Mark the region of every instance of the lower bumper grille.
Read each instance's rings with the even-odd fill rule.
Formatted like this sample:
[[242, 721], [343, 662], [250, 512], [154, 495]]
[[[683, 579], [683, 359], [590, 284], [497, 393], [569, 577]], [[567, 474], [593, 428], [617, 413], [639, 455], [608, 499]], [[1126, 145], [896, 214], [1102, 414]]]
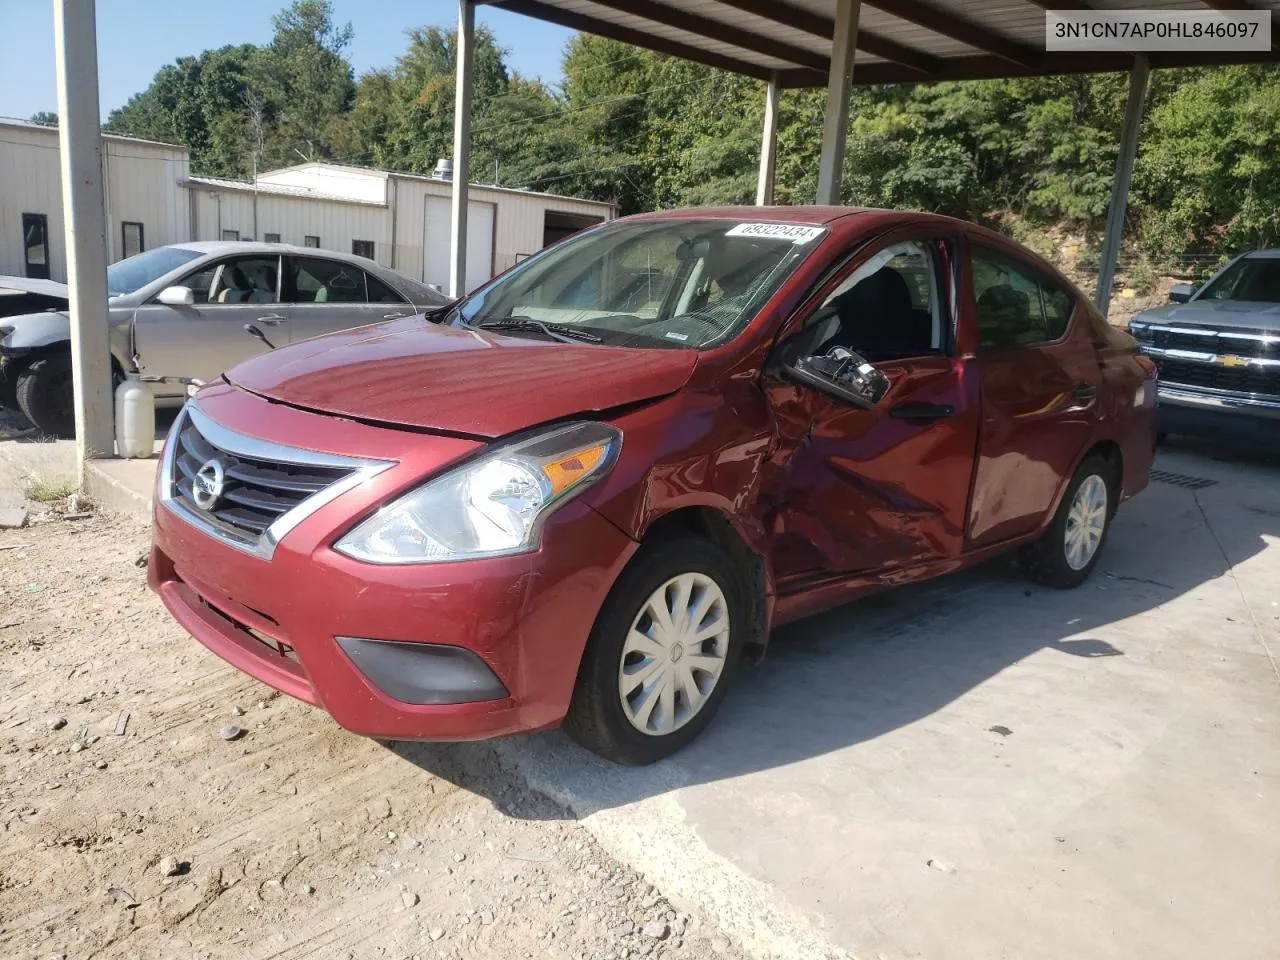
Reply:
[[1215, 363], [1161, 357], [1156, 359], [1160, 380], [1167, 383], [1262, 395], [1280, 395], [1280, 368], [1262, 368], [1255, 366], [1226, 367]]

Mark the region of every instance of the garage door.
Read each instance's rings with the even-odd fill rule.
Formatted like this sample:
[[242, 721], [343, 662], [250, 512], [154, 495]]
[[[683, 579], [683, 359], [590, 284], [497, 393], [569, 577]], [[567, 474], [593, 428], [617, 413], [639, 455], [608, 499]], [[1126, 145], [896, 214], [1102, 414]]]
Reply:
[[[451, 219], [451, 200], [447, 197], [427, 196], [425, 200], [424, 255], [424, 282], [437, 285], [448, 293]], [[466, 291], [470, 292], [493, 276], [493, 246], [495, 207], [492, 203], [472, 201], [468, 205], [467, 259], [466, 266]]]

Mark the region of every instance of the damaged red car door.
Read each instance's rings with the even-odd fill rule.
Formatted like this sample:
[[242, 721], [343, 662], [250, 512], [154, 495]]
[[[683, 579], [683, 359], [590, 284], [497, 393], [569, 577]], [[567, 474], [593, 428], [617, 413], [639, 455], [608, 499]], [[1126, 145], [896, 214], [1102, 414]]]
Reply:
[[953, 237], [928, 230], [906, 228], [869, 243], [811, 297], [781, 333], [774, 357], [819, 356], [841, 346], [869, 361], [892, 382], [885, 397], [871, 409], [861, 409], [767, 371], [763, 382], [776, 418], [780, 444], [772, 522], [775, 535], [773, 563], [780, 596], [874, 570], [892, 580], [892, 568], [960, 555], [964, 542], [970, 481], [973, 472], [979, 416], [976, 371], [956, 358], [954, 305], [958, 272]]

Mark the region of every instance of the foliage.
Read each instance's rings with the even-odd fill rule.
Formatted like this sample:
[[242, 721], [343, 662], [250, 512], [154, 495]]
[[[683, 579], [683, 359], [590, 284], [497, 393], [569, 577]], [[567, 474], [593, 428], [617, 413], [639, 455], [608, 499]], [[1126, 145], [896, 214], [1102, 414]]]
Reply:
[[[751, 202], [754, 198], [764, 95], [761, 82], [588, 35], [577, 35], [566, 44], [560, 88], [514, 74], [490, 31], [477, 28], [472, 113], [472, 180], [610, 200], [624, 213], [679, 205]], [[427, 174], [440, 158], [452, 156], [456, 40], [452, 32], [433, 27], [408, 30], [406, 47], [392, 64], [354, 79], [345, 56], [352, 29], [335, 24], [330, 0], [297, 0], [274, 18], [271, 44], [231, 46], [183, 58], [161, 69], [150, 86], [109, 118], [108, 130], [189, 144], [197, 173], [236, 176], [313, 157]], [[844, 202], [935, 211], [994, 224], [1048, 249], [1050, 225], [1095, 236], [1106, 217], [1127, 87], [1123, 73], [855, 88], [843, 178]], [[1271, 161], [1280, 147], [1280, 70], [1265, 65], [1153, 72], [1129, 210], [1129, 230], [1153, 264], [1280, 242], [1280, 168]], [[776, 202], [807, 203], [814, 196], [825, 99], [822, 90], [793, 90], [780, 100]]]
[[58, 126], [58, 114], [48, 111], [38, 111], [29, 118], [30, 123], [46, 126]]

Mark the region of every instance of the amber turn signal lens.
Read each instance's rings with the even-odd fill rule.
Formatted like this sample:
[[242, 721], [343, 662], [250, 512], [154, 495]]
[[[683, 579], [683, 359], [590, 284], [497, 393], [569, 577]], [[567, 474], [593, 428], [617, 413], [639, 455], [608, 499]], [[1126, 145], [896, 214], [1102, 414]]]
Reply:
[[542, 468], [551, 484], [552, 497], [562, 493], [591, 472], [605, 458], [608, 448], [607, 444], [601, 444], [596, 446], [584, 449], [544, 464]]

